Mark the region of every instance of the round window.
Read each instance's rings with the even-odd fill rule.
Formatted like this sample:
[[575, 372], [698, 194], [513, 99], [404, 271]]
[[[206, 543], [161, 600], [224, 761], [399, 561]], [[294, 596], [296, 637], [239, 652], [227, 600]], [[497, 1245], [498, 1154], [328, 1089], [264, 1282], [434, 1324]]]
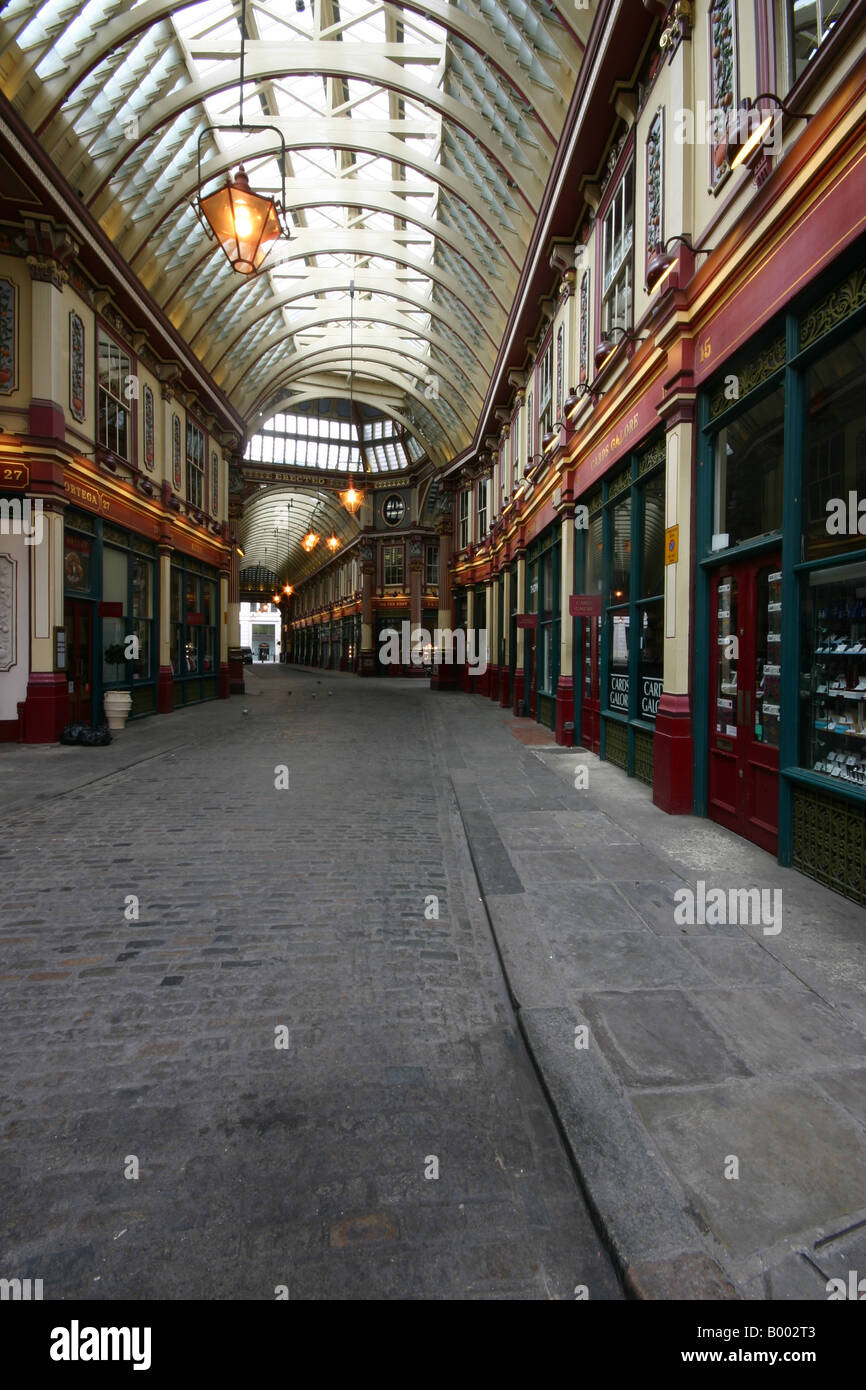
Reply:
[[383, 518], [388, 525], [398, 525], [402, 520], [405, 514], [405, 504], [402, 498], [396, 494], [391, 494], [385, 500], [383, 506]]

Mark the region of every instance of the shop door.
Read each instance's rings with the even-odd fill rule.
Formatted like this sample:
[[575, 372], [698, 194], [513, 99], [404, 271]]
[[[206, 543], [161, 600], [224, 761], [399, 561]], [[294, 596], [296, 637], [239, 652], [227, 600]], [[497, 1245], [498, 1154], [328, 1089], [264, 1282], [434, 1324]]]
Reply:
[[711, 642], [709, 770], [709, 815], [715, 820], [774, 854], [777, 850], [781, 651], [781, 557], [777, 554], [726, 568], [714, 575], [711, 592]]
[[538, 632], [537, 628], [525, 629], [527, 688], [528, 714], [530, 718], [536, 718], [537, 712], [537, 658]]
[[93, 721], [93, 605], [87, 602], [76, 600], [65, 600], [65, 624], [67, 635], [68, 651], [67, 660], [68, 664], [69, 722], [91, 725]]
[[583, 620], [582, 666], [581, 746], [600, 755], [600, 707], [599, 648], [601, 620], [597, 617], [588, 617]]

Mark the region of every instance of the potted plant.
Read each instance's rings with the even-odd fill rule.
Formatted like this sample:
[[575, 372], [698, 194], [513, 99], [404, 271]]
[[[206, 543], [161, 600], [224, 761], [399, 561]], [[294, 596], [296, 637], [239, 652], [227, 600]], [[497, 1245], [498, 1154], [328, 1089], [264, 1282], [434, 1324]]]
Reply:
[[[123, 731], [131, 709], [132, 699], [130, 691], [126, 689], [108, 690], [104, 696], [104, 708], [109, 728], [112, 732]], [[119, 672], [121, 665], [125, 663], [125, 649], [123, 643], [112, 643], [105, 649], [105, 661], [114, 665], [117, 673], [116, 679], [120, 679]]]

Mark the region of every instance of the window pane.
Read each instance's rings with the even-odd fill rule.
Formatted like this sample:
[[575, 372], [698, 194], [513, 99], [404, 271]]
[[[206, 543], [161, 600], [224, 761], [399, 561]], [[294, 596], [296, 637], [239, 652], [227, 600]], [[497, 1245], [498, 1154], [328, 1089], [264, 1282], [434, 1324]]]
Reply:
[[664, 586], [665, 479], [663, 471], [659, 471], [642, 489], [643, 506], [641, 531], [642, 569], [641, 596], [646, 597], [662, 594]]
[[745, 412], [718, 434], [716, 444], [715, 514], [714, 532], [720, 537], [718, 548], [737, 545], [749, 539], [780, 529], [782, 518], [782, 491], [784, 428], [784, 387], [780, 385], [767, 397]]
[[866, 498], [866, 329], [862, 329], [830, 353], [819, 359], [806, 374], [807, 417], [805, 443], [807, 556], [814, 558], [866, 545], [866, 518], [858, 515], [858, 502]]
[[654, 720], [663, 685], [663, 648], [664, 626], [663, 599], [642, 607], [637, 611], [640, 634], [640, 684], [638, 717]]
[[613, 509], [612, 522], [613, 536], [611, 586], [608, 602], [613, 605], [628, 602], [630, 591], [631, 541], [631, 496], [629, 492]]

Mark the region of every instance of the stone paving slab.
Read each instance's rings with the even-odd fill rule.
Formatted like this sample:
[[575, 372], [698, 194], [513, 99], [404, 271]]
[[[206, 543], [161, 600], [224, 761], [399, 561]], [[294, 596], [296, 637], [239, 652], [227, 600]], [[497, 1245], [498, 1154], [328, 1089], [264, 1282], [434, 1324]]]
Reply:
[[[269, 1299], [285, 1283], [292, 1299], [572, 1299], [579, 1284], [600, 1300], [624, 1297], [618, 1274], [593, 1222], [511, 1008], [447, 773], [430, 726], [431, 695], [420, 682], [366, 681], [275, 667], [247, 673], [247, 695], [130, 725], [107, 750], [0, 748], [0, 1071], [0, 1195], [3, 1277], [43, 1278], [46, 1299]], [[518, 898], [524, 895], [512, 863], [491, 836], [491, 854]], [[279, 765], [290, 773], [287, 791], [274, 785]]]
[[[613, 1247], [632, 1297], [827, 1298], [827, 1249], [866, 1275], [866, 1254], [857, 1243], [866, 1233], [866, 912], [712, 823], [692, 816], [669, 817], [653, 805], [648, 788], [587, 752], [515, 746], [513, 722], [489, 702], [460, 695], [436, 711], [441, 743], [458, 742], [466, 769], [475, 773], [473, 796], [488, 812], [527, 891], [522, 897], [490, 895], [486, 903], [521, 1025], [559, 1115], [586, 1191]], [[782, 893], [781, 932], [766, 933], [767, 920], [677, 921], [679, 892], [759, 888]], [[501, 777], [514, 786], [515, 767], [523, 767], [531, 792], [509, 809], [502, 800]], [[550, 813], [555, 832], [545, 853], [540, 803], [553, 807], [557, 787], [564, 804]], [[589, 787], [575, 789], [573, 770], [580, 764], [589, 772]], [[499, 753], [502, 773], [490, 772], [490, 749]], [[586, 1027], [581, 1051], [570, 1033]], [[484, 749], [484, 768], [474, 760], [474, 749]]]

